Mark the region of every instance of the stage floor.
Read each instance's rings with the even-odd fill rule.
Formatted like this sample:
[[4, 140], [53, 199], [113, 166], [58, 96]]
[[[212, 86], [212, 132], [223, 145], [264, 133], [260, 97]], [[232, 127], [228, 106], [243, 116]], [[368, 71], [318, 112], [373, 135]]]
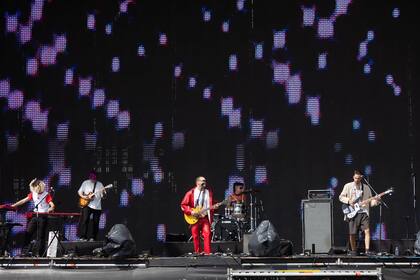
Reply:
[[344, 255], [321, 255], [303, 256], [297, 255], [289, 257], [253, 257], [237, 255], [220, 255], [205, 256], [165, 257], [141, 257], [122, 260], [114, 260], [106, 258], [0, 258], [0, 279], [103, 279], [206, 279], [283, 279], [291, 277], [295, 279], [299, 278], [332, 279], [350, 279], [355, 277], [369, 279], [420, 279], [420, 257], [415, 256], [399, 257], [391, 256], [351, 257]]

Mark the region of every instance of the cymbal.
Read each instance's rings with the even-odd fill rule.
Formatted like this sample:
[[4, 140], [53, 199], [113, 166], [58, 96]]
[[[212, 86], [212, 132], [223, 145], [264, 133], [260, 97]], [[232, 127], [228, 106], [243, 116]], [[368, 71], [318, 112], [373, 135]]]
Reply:
[[242, 192], [243, 194], [252, 193], [258, 193], [262, 191], [259, 189], [248, 189], [250, 190], [246, 190]]

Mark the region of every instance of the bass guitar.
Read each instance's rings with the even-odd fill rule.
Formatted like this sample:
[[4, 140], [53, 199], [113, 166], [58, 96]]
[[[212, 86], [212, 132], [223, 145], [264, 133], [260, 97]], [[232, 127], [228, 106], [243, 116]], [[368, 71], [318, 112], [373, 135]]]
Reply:
[[230, 199], [228, 198], [224, 200], [223, 201], [213, 205], [213, 206], [205, 208], [203, 208], [200, 206], [194, 207], [196, 208], [191, 208], [191, 212], [196, 214], [196, 216], [192, 214], [190, 215], [184, 214], [184, 218], [186, 222], [190, 225], [193, 225], [197, 223], [199, 219], [199, 217], [203, 217], [204, 213], [205, 213], [209, 210], [212, 210], [222, 205], [225, 205], [229, 203]]
[[79, 207], [82, 208], [86, 207], [90, 202], [90, 201], [94, 199], [94, 196], [98, 195], [105, 190], [113, 187], [113, 185], [111, 184], [108, 185], [103, 188], [104, 189], [97, 190], [93, 193], [94, 192], [91, 192], [87, 194], [85, 194], [91, 198], [88, 199], [80, 197], [79, 200]]
[[356, 203], [352, 205], [347, 204], [343, 204], [342, 207], [343, 213], [347, 219], [351, 219], [352, 218], [356, 215], [363, 205], [365, 205], [371, 202], [372, 200], [377, 199], [387, 194], [390, 194], [394, 192], [394, 190], [393, 188], [389, 188], [389, 189], [375, 196], [360, 202]]

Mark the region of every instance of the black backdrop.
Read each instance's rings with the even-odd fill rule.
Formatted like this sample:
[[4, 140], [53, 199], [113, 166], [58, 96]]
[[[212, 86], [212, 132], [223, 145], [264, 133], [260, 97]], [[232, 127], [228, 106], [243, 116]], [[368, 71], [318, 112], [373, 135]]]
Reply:
[[[414, 5], [409, 1], [352, 1], [347, 8], [346, 1], [9, 1], [1, 1], [0, 52], [2, 57], [0, 80], [1, 202], [11, 202], [26, 195], [28, 183], [32, 177], [44, 178], [54, 190], [58, 211], [76, 211], [77, 190], [91, 168], [98, 169], [100, 181], [117, 185], [104, 203], [105, 214], [102, 221], [102, 234], [118, 221], [128, 225], [141, 249], [148, 249], [167, 232], [187, 232], [179, 206], [180, 200], [199, 174], [206, 176], [218, 200], [222, 200], [234, 180], [243, 179], [249, 188], [260, 188], [266, 216], [276, 225], [281, 236], [301, 245], [300, 200], [305, 198], [308, 189], [330, 188], [335, 191], [334, 229], [336, 244], [345, 244], [346, 224], [342, 221], [337, 197], [344, 183], [350, 181], [354, 168], [363, 171], [379, 192], [393, 185], [397, 193], [386, 200], [390, 208], [383, 211], [387, 238], [402, 238], [406, 232], [403, 216], [410, 216], [410, 233], [414, 232], [413, 196], [410, 165], [418, 158], [416, 116], [417, 28]], [[319, 23], [326, 19], [332, 22], [333, 32], [323, 38], [324, 30]], [[372, 220], [372, 232], [376, 230], [379, 215], [375, 209]], [[274, 73], [278, 64], [286, 65], [287, 70]], [[307, 9], [315, 9], [313, 21]], [[10, 214], [10, 219], [19, 219], [17, 215]], [[325, 68], [321, 54], [326, 54]], [[275, 74], [286, 78], [284, 83]]]

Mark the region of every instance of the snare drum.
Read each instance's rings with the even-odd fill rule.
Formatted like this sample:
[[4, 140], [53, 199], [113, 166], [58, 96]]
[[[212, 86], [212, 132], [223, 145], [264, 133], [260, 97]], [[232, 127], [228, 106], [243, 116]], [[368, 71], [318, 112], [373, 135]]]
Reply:
[[241, 221], [245, 219], [246, 214], [245, 211], [245, 207], [244, 203], [235, 202], [233, 205], [233, 210], [232, 217], [236, 219]]

